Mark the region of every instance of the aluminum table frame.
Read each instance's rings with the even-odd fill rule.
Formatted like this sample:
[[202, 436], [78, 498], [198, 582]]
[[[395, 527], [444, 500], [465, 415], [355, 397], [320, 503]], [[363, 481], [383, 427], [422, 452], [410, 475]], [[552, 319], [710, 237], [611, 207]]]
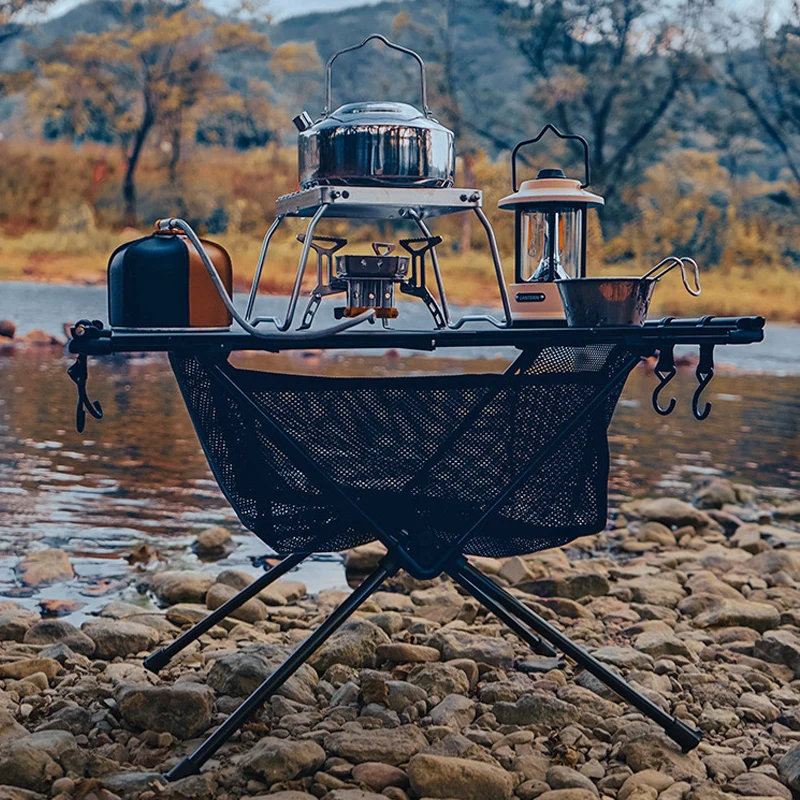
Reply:
[[[309, 478], [327, 491], [389, 550], [381, 563], [189, 757], [185, 757], [165, 776], [173, 781], [195, 773], [361, 605], [388, 578], [403, 569], [420, 579], [446, 574], [493, 613], [536, 652], [553, 655], [556, 647], [662, 728], [686, 752], [701, 741], [701, 732], [664, 711], [613, 671], [468, 562], [461, 551], [465, 542], [480, 530], [495, 509], [552, 454], [581, 421], [600, 406], [641, 358], [662, 352], [656, 372], [660, 382], [653, 400], [658, 411], [657, 395], [674, 374], [674, 363], [668, 378], [672, 350], [676, 344], [700, 344], [702, 361], [697, 370], [700, 386], [692, 406], [698, 420], [708, 415], [697, 411], [699, 394], [713, 374], [713, 349], [716, 345], [753, 343], [763, 340], [763, 317], [723, 318], [706, 317], [692, 320], [659, 320], [638, 328], [603, 328], [585, 329], [556, 326], [480, 331], [405, 332], [401, 331], [349, 332], [313, 340], [285, 334], [266, 339], [228, 331], [213, 333], [125, 332], [104, 330], [99, 323], [78, 323], [69, 347], [83, 366], [82, 381], [72, 375], [79, 388], [79, 403], [91, 404], [85, 393], [85, 356], [127, 352], [192, 350], [204, 359], [214, 382], [229, 396], [243, 402], [254, 423], [268, 427], [283, 449], [306, 468]], [[273, 352], [298, 349], [408, 348], [422, 350], [463, 346], [509, 345], [521, 349], [551, 345], [583, 346], [602, 343], [625, 344], [633, 353], [624, 366], [544, 446], [476, 521], [455, 542], [420, 557], [405, 532], [389, 531], [360, 506], [343, 487], [334, 482], [234, 381], [226, 368], [228, 354], [234, 350], [263, 350]], [[292, 553], [181, 636], [143, 660], [146, 667], [157, 673], [181, 650], [257, 593], [306, 559], [311, 553]]]

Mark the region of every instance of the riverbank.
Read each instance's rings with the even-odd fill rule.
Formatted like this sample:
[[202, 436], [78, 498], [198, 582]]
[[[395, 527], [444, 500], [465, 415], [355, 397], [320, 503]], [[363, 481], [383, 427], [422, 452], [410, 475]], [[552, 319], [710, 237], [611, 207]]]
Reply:
[[[156, 677], [141, 668], [141, 658], [239, 589], [247, 578], [236, 570], [160, 571], [144, 579], [140, 603], [114, 601], [78, 629], [67, 615], [45, 619], [6, 600], [0, 609], [0, 765], [1, 797], [58, 800], [267, 797], [273, 800], [406, 800], [412, 798], [555, 800], [724, 800], [740, 796], [790, 799], [800, 788], [800, 617], [800, 495], [771, 499], [749, 486], [714, 479], [698, 481], [688, 503], [678, 497], [636, 500], [623, 506], [611, 529], [556, 550], [509, 560], [475, 559], [477, 566], [620, 672], [655, 703], [703, 731], [703, 743], [684, 755], [651, 723], [569, 662], [533, 656], [515, 636], [447, 581], [416, 581], [401, 573], [365, 604], [349, 626], [328, 642], [246, 727], [242, 735], [223, 747], [201, 775], [168, 785], [160, 776], [196, 746], [347, 593], [333, 589], [311, 596], [297, 580], [282, 580], [243, 607], [234, 619], [208, 633]], [[70, 558], [52, 549], [20, 560], [18, 580], [65, 580]], [[378, 547], [350, 551], [349, 565], [366, 570], [381, 556]], [[208, 532], [196, 544], [224, 552], [225, 534]]]
[[[800, 322], [800, 270], [755, 267], [707, 270], [701, 273], [703, 292], [699, 299], [686, 293], [677, 274], [666, 277], [658, 286], [651, 308], [651, 315], [694, 316], [707, 313], [719, 316], [762, 315], [774, 322]], [[141, 234], [131, 231], [121, 234], [99, 230], [90, 235], [49, 232], [33, 232], [21, 237], [0, 236], [0, 282], [21, 280], [49, 283], [95, 285], [104, 283], [108, 256], [120, 243]], [[488, 253], [474, 251], [468, 255], [442, 253], [441, 260], [448, 299], [457, 304], [498, 306], [497, 287]], [[272, 247], [261, 287], [262, 293], [284, 295], [290, 292], [295, 276], [299, 247], [293, 240], [277, 241]], [[229, 249], [234, 265], [235, 287], [240, 292], [249, 289], [261, 245], [259, 237], [222, 235], [210, 237]], [[593, 275], [642, 275], [653, 265], [632, 263], [611, 266], [605, 265], [590, 269]], [[513, 258], [507, 255], [504, 261], [510, 278]], [[361, 246], [364, 251], [370, 248], [366, 239]], [[309, 281], [315, 271], [309, 268]]]

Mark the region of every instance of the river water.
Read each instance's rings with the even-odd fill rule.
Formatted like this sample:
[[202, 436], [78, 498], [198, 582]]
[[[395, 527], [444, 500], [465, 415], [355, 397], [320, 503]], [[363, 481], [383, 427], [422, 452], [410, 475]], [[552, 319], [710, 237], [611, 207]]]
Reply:
[[[0, 351], [0, 592], [35, 609], [41, 599], [76, 599], [83, 607], [69, 619], [76, 622], [113, 597], [144, 600], [136, 591], [145, 573], [162, 565], [191, 568], [248, 567], [252, 558], [264, 554], [264, 545], [240, 526], [213, 480], [164, 355], [117, 357], [90, 360], [90, 395], [102, 401], [106, 417], [99, 423], [89, 419], [83, 435], [74, 431], [75, 392], [64, 370], [72, 361], [58, 348], [15, 347]], [[711, 416], [702, 424], [691, 417], [690, 403], [695, 381], [692, 369], [683, 369], [671, 385], [678, 400], [677, 410], [668, 418], [657, 417], [649, 404], [655, 378], [643, 368], [636, 368], [627, 384], [610, 429], [612, 501], [645, 493], [684, 493], [698, 475], [721, 474], [757, 486], [779, 497], [800, 490], [800, 327], [768, 325], [764, 344], [717, 349], [718, 370], [705, 396], [714, 404]], [[318, 352], [289, 355], [237, 354], [235, 363], [273, 370], [325, 374], [395, 374], [498, 370], [512, 354], [501, 351], [457, 353], [459, 357], [402, 353], [321, 356]], [[63, 336], [63, 323], [80, 317], [105, 318], [105, 290], [100, 287], [72, 287], [0, 282], [0, 317], [15, 321], [20, 335], [37, 327]], [[33, 591], [21, 588], [13, 570], [22, 554], [46, 546], [67, 550], [78, 574], [73, 581]], [[237, 547], [226, 559], [203, 566], [190, 549], [197, 532], [217, 523], [230, 527]], [[294, 576], [306, 582], [312, 590], [346, 585], [339, 558], [320, 557], [301, 566]], [[260, 297], [260, 313], [283, 312], [285, 299]], [[154, 556], [146, 563], [129, 563], [130, 554], [144, 543]], [[403, 306], [413, 322], [418, 306]]]

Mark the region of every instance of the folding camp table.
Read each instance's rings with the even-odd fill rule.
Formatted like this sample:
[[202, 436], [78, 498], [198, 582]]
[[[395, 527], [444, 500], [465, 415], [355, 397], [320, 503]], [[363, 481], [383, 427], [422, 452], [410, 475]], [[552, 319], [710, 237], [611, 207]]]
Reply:
[[[761, 317], [705, 318], [650, 321], [642, 327], [570, 328], [563, 326], [470, 330], [343, 332], [312, 339], [287, 333], [261, 338], [238, 332], [140, 332], [108, 330], [99, 321], [77, 323], [68, 349], [79, 357], [69, 373], [78, 386], [78, 427], [87, 415], [102, 417], [102, 407], [89, 399], [86, 387], [88, 355], [149, 351], [166, 352], [215, 478], [244, 525], [284, 558], [251, 585], [170, 644], [145, 659], [144, 665], [156, 673], [189, 643], [313, 553], [341, 550], [378, 539], [389, 551], [379, 565], [205, 742], [166, 775], [173, 780], [195, 773], [351, 614], [388, 578], [402, 568], [419, 580], [447, 574], [538, 653], [554, 655], [553, 645], [659, 725], [687, 752], [699, 743], [701, 733], [663, 710], [466, 560], [469, 555], [502, 557], [544, 550], [602, 530], [606, 524], [609, 460], [607, 428], [627, 376], [641, 359], [659, 353], [653, 407], [660, 415], [672, 412], [675, 401], [662, 405], [659, 395], [676, 373], [673, 352], [676, 345], [700, 345], [692, 410], [697, 420], [707, 417], [711, 404], [702, 402], [702, 392], [714, 374], [714, 347], [762, 341], [764, 321]], [[238, 369], [227, 361], [231, 351], [351, 350], [398, 348], [421, 350], [485, 346], [515, 347], [520, 354], [503, 374], [346, 378], [279, 374]]]

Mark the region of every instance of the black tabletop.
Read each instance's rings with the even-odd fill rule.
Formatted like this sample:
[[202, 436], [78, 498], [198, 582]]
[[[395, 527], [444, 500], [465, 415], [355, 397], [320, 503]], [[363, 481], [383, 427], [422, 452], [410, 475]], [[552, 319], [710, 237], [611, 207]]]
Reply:
[[298, 350], [319, 350], [407, 349], [425, 351], [458, 347], [508, 346], [520, 349], [545, 346], [584, 346], [594, 344], [623, 344], [646, 351], [677, 344], [705, 344], [722, 345], [755, 343], [763, 340], [764, 318], [756, 316], [730, 317], [708, 317], [688, 319], [667, 318], [649, 321], [642, 326], [599, 327], [591, 328], [567, 327], [565, 323], [536, 326], [426, 331], [385, 329], [363, 326], [357, 329], [324, 336], [316, 336], [291, 332], [270, 334], [262, 339], [239, 330], [204, 331], [178, 330], [141, 331], [112, 329], [90, 326], [74, 327], [68, 350], [73, 354], [104, 355], [115, 353], [219, 349], [223, 351], [252, 350], [275, 352]]

